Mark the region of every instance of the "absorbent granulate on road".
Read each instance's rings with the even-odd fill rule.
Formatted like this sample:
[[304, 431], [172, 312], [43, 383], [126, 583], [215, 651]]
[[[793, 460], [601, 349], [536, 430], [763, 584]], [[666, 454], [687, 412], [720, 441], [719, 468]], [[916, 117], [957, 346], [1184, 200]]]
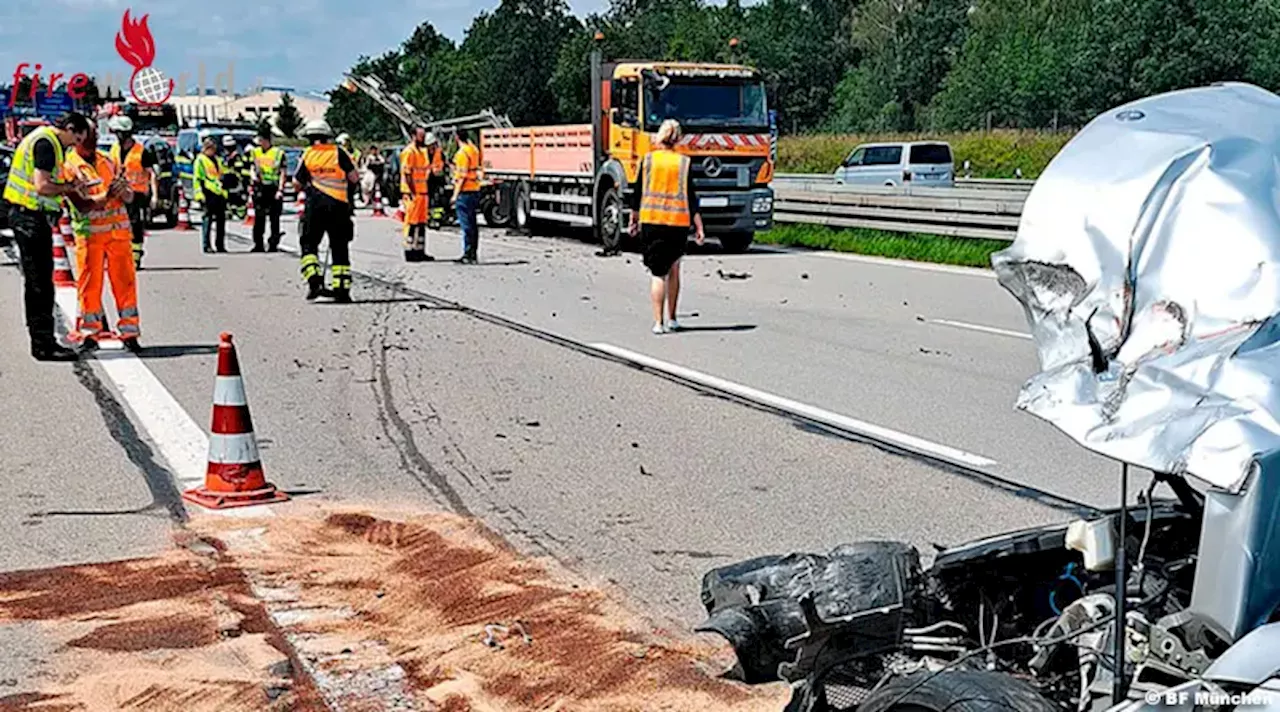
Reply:
[[54, 655], [31, 666], [28, 678], [16, 681], [16, 693], [0, 697], [0, 710], [105, 712], [123, 710], [182, 710], [186, 712], [272, 710], [322, 710], [307, 681], [296, 676], [280, 636], [271, 627], [260, 603], [253, 599], [242, 575], [229, 563], [178, 548], [158, 557], [0, 575], [0, 625], [33, 624], [53, 645]]
[[[657, 630], [601, 590], [551, 562], [524, 558], [475, 522], [457, 516], [318, 509], [255, 521], [203, 517], [194, 523], [215, 538], [231, 537], [227, 551], [266, 599], [268, 611], [315, 680], [320, 694], [338, 710], [360, 698], [367, 709], [406, 709], [467, 711], [584, 710], [685, 710], [776, 711], [786, 705], [787, 688], [750, 688], [716, 677], [725, 667], [724, 649], [711, 642]], [[401, 690], [412, 700], [392, 700], [390, 690]]]

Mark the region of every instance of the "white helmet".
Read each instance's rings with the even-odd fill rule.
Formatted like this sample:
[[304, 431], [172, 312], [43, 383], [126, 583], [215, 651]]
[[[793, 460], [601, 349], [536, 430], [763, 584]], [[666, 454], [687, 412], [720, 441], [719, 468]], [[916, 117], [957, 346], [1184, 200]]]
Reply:
[[305, 137], [328, 137], [333, 135], [333, 131], [329, 123], [323, 119], [314, 119], [307, 122], [299, 132], [299, 135]]
[[425, 136], [425, 145], [431, 145], [439, 142], [433, 132], [427, 132]]
[[350, 142], [350, 138], [348, 134], [344, 132], [337, 137], [336, 142], [342, 144], [346, 144]]
[[234, 136], [228, 134], [223, 136], [222, 141], [223, 146], [228, 147], [234, 147], [238, 144]]
[[133, 130], [133, 122], [128, 116], [115, 116], [108, 120], [108, 127], [111, 131], [121, 133], [131, 133]]

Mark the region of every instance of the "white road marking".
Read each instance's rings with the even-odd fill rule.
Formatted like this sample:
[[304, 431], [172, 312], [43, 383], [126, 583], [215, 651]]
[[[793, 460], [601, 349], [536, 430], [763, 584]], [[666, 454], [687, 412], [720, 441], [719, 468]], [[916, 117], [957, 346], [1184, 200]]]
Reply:
[[810, 254], [821, 257], [882, 266], [890, 266], [932, 272], [995, 279], [996, 275], [993, 271], [985, 269], [928, 263], [869, 256], [849, 253], [822, 251], [796, 251], [795, 254]]
[[1028, 340], [1033, 340], [1032, 334], [982, 325], [942, 319], [929, 319], [929, 323], [937, 324], [951, 327], [998, 335]]
[[[209, 453], [209, 438], [142, 361], [135, 355], [118, 347], [110, 348], [106, 343], [96, 357], [104, 373], [132, 412], [138, 425], [153, 443], [173, 474], [179, 490], [183, 491], [204, 485]], [[68, 331], [74, 330], [78, 306], [77, 291], [71, 287], [59, 287], [54, 294], [58, 310]], [[206, 512], [234, 516], [273, 516], [268, 506], [256, 505], [222, 510], [199, 509]]]
[[664, 372], [682, 379], [709, 387], [850, 432], [892, 443], [905, 449], [974, 467], [990, 467], [999, 463], [989, 458], [829, 411], [651, 357], [606, 343], [592, 343], [589, 347], [636, 364]]

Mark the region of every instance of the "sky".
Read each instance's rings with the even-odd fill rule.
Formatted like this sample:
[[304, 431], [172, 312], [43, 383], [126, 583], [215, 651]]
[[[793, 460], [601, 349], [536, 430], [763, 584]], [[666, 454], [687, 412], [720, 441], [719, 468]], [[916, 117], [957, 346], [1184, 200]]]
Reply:
[[[430, 21], [442, 33], [459, 42], [476, 13], [497, 7], [497, 0], [185, 0], [0, 0], [0, 84], [8, 85], [19, 63], [42, 64], [42, 75], [83, 73], [102, 78], [111, 75], [125, 85], [133, 69], [115, 50], [115, 35], [121, 29], [124, 12], [129, 9], [134, 20], [146, 14], [155, 46], [154, 67], [180, 84], [185, 72], [188, 90], [195, 90], [203, 66], [206, 86], [213, 89], [218, 76], [232, 75], [236, 90], [244, 91], [256, 85], [292, 87], [299, 93], [332, 89], [361, 55], [378, 55], [401, 44], [422, 21]], [[602, 10], [607, 0], [569, 0], [577, 14]]]

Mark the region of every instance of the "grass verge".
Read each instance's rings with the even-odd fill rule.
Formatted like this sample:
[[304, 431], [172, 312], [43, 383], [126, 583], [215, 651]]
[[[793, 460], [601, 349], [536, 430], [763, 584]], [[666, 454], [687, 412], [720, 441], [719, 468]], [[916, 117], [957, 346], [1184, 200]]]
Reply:
[[1037, 178], [1050, 161], [1073, 135], [1069, 132], [999, 130], [990, 132], [973, 132], [934, 134], [799, 135], [781, 137], [778, 146], [778, 171], [784, 173], [831, 173], [857, 145], [864, 143], [910, 140], [941, 140], [951, 143], [956, 170], [961, 173], [965, 160], [970, 160], [974, 178], [1014, 178], [1017, 170], [1021, 170], [1025, 179]]
[[803, 247], [914, 261], [983, 268], [990, 268], [990, 254], [1008, 247], [1010, 243], [994, 240], [958, 238], [926, 234], [913, 234], [861, 229], [836, 229], [818, 225], [794, 224], [778, 224], [771, 231], [756, 233], [756, 242], [763, 244]]

